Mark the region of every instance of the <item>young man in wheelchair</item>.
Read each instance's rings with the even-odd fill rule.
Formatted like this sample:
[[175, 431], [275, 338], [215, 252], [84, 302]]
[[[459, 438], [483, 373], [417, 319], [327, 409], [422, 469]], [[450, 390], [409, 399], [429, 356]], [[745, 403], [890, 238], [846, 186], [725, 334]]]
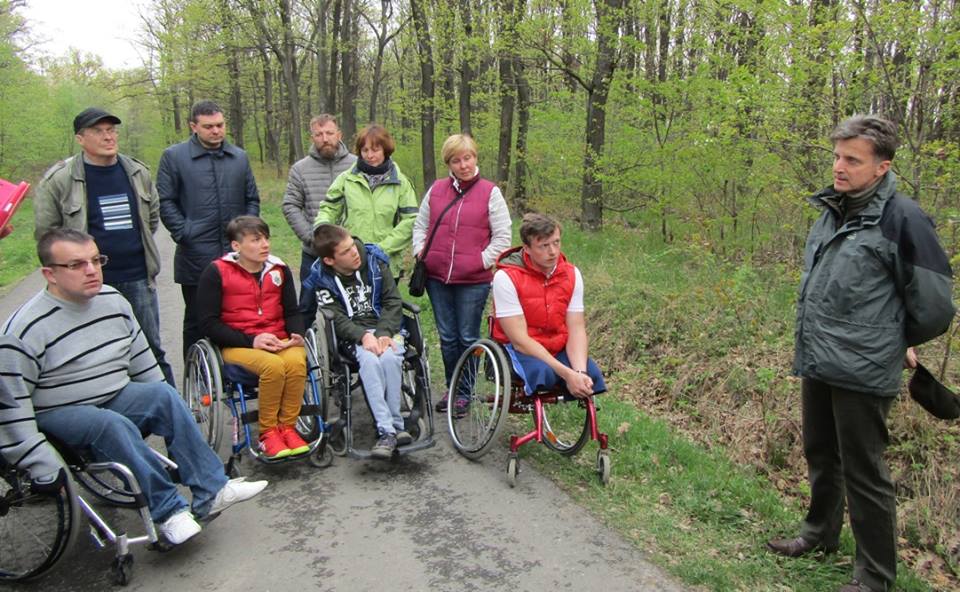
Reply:
[[[233, 504], [253, 498], [268, 484], [264, 481], [227, 480], [221, 462], [205, 442], [191, 414], [174, 388], [167, 384], [128, 302], [113, 288], [103, 284], [101, 267], [108, 263], [89, 234], [59, 227], [40, 236], [37, 249], [47, 287], [14, 312], [2, 327], [5, 339], [0, 342], [0, 389], [12, 394], [19, 406], [0, 410], [0, 450], [7, 461], [28, 471], [32, 479], [54, 485], [63, 477], [61, 461], [45, 442], [44, 433], [73, 450], [89, 452], [94, 461], [112, 461], [126, 465], [138, 480], [159, 533], [170, 543], [179, 545], [202, 530], [196, 518], [212, 517]], [[180, 480], [192, 491], [192, 508], [179, 492], [166, 469], [143, 439], [145, 433], [163, 437], [168, 452], [178, 464]]]
[[413, 438], [404, 428], [404, 421], [401, 415], [401, 395], [404, 346], [392, 338], [400, 332], [402, 320], [402, 300], [390, 270], [388, 258], [377, 245], [363, 243], [351, 236], [344, 227], [323, 223], [314, 230], [314, 248], [320, 258], [311, 275], [311, 283], [316, 286], [319, 305], [333, 313], [333, 324], [338, 343], [352, 344], [359, 366], [359, 373], [370, 409], [377, 425], [378, 439], [371, 451], [373, 457], [389, 460], [398, 445], [410, 444]]
[[557, 222], [541, 214], [531, 213], [524, 216], [520, 229], [520, 235], [523, 245], [504, 252], [499, 258], [492, 285], [494, 314], [493, 339], [504, 344], [515, 372], [522, 378], [528, 395], [541, 390], [549, 390], [561, 383], [572, 396], [582, 398], [607, 391], [600, 369], [588, 355], [588, 340], [584, 321], [583, 280], [579, 269], [567, 261], [561, 250], [561, 227]]
[[306, 453], [311, 449], [295, 429], [302, 402], [307, 373], [303, 318], [298, 312], [298, 301], [291, 271], [280, 259], [270, 254], [270, 227], [257, 216], [239, 216], [229, 223], [226, 230], [233, 251], [210, 264], [200, 275], [197, 293], [198, 317], [203, 333], [220, 348], [224, 362], [240, 366], [259, 377], [258, 390], [258, 415], [260, 448], [269, 460]]

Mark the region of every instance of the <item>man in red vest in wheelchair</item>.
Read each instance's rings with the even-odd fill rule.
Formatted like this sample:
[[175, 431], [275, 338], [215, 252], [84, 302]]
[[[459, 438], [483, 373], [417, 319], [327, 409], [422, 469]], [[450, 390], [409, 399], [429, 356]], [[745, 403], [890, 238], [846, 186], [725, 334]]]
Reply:
[[528, 213], [523, 218], [519, 234], [524, 245], [507, 250], [499, 257], [492, 287], [494, 315], [493, 338], [506, 346], [514, 371], [524, 380], [526, 394], [554, 389], [560, 381], [569, 393], [579, 399], [607, 391], [602, 374], [594, 361], [588, 357], [588, 340], [585, 325], [582, 276], [579, 269], [567, 261], [561, 250], [561, 227], [555, 220], [540, 214]]

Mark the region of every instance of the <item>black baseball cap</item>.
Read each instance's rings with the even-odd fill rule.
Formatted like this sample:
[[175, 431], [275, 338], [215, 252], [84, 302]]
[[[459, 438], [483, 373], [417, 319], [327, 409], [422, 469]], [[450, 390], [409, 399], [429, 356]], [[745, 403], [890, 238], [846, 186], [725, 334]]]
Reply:
[[73, 122], [74, 132], [78, 133], [83, 129], [91, 126], [103, 120], [107, 120], [114, 124], [120, 124], [121, 120], [117, 117], [99, 108], [93, 107], [84, 110], [75, 117]]

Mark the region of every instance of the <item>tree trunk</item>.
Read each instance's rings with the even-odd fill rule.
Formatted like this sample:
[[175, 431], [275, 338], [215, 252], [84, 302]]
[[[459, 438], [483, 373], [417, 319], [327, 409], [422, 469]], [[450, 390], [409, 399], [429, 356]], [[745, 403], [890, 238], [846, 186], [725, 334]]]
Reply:
[[325, 112], [332, 114], [336, 113], [337, 108], [338, 84], [340, 55], [339, 51], [341, 24], [340, 25], [342, 6], [343, 0], [335, 0], [334, 5], [334, 10], [332, 18], [333, 25], [333, 29], [330, 42], [330, 63], [328, 71], [327, 102], [325, 106]]
[[293, 36], [291, 17], [291, 0], [280, 0], [279, 4], [283, 38], [282, 43], [282, 50], [279, 56], [284, 76], [287, 94], [289, 114], [289, 129], [292, 152], [292, 163], [303, 158], [305, 154], [302, 139], [302, 123], [299, 90], [300, 79]]
[[512, 202], [515, 216], [520, 216], [528, 211], [526, 186], [527, 170], [527, 139], [529, 128], [531, 96], [530, 86], [527, 80], [522, 61], [517, 59], [514, 64], [514, 78], [517, 88], [518, 125], [516, 147], [516, 169]]
[[587, 101], [586, 138], [586, 149], [584, 155], [584, 171], [581, 204], [581, 226], [584, 230], [595, 231], [602, 229], [603, 197], [603, 187], [595, 169], [597, 161], [604, 155], [606, 104], [615, 68], [616, 47], [619, 31], [619, 11], [624, 0], [596, 0], [597, 26], [597, 60]]
[[238, 55], [239, 51], [235, 46], [230, 51], [229, 69], [231, 81], [230, 82], [231, 93], [230, 98], [230, 128], [233, 139], [233, 143], [242, 148], [244, 147], [244, 124], [245, 122], [242, 105], [242, 96], [240, 86], [240, 71]]
[[435, 127], [434, 100], [435, 102], [434, 64], [432, 54], [432, 45], [427, 18], [424, 11], [423, 0], [410, 0], [412, 16], [417, 39], [421, 76], [421, 104], [421, 144], [423, 168], [424, 188], [431, 186], [436, 178], [436, 171], [434, 141]]
[[341, 129], [345, 138], [352, 138], [357, 132], [357, 123], [356, 96], [357, 92], [358, 38], [358, 24], [355, 12], [356, 8], [351, 0], [344, 0], [343, 7], [343, 20], [342, 31], [346, 45], [343, 50], [342, 71]]
[[183, 140], [183, 130], [179, 93], [175, 88], [171, 93], [171, 106], [173, 113], [173, 120], [175, 133], [178, 141]]
[[274, 78], [268, 53], [265, 48], [261, 48], [260, 52], [263, 65], [264, 83], [264, 141], [266, 145], [267, 159], [278, 164], [280, 160], [279, 136], [275, 124], [274, 85]]
[[514, 38], [515, 40], [516, 9], [514, 0], [499, 0], [499, 11], [502, 16], [499, 41], [502, 45], [499, 54], [500, 112], [499, 139], [496, 182], [507, 196], [513, 193], [508, 189], [509, 179], [515, 98], [515, 82], [513, 70], [515, 51]]
[[329, 64], [331, 50], [330, 41], [328, 37], [327, 16], [329, 5], [329, 0], [320, 0], [317, 18], [318, 20], [317, 24], [319, 32], [319, 36], [317, 60], [318, 112], [329, 112], [326, 108], [329, 101], [328, 94], [328, 90], [326, 82], [329, 78], [327, 71]]
[[[473, 75], [471, 63], [473, 58], [466, 50], [461, 57], [461, 63], [459, 97], [460, 133], [472, 134], [471, 119], [471, 83]], [[464, 32], [468, 47], [472, 36], [471, 0], [460, 0], [460, 9]]]

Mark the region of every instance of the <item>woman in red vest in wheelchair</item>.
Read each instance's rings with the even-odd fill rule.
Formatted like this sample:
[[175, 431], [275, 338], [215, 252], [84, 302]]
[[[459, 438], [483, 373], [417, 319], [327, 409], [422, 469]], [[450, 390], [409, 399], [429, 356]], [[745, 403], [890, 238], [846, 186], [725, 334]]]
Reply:
[[299, 415], [306, 381], [306, 354], [303, 337], [303, 317], [298, 312], [298, 301], [291, 271], [280, 259], [270, 254], [269, 226], [256, 216], [238, 216], [228, 224], [226, 232], [234, 251], [211, 263], [200, 276], [197, 293], [198, 315], [203, 333], [220, 348], [223, 362], [240, 366], [259, 377], [258, 387], [260, 447], [266, 457], [273, 459], [309, 452], [309, 446], [299, 435], [294, 426]]
[[585, 327], [582, 274], [561, 252], [561, 227], [557, 222], [541, 214], [531, 213], [524, 216], [520, 231], [523, 245], [505, 252], [498, 260], [498, 268], [493, 281], [494, 321], [492, 338], [504, 344], [514, 370], [524, 380], [526, 394], [555, 388], [561, 381], [571, 395], [582, 398], [607, 391], [600, 368], [588, 356], [588, 340]]

